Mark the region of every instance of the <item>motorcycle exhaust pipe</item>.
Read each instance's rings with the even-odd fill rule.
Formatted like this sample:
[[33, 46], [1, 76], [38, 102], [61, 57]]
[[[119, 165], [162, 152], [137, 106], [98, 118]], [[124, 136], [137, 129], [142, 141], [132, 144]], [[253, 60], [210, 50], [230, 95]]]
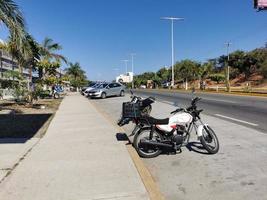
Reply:
[[173, 148], [173, 145], [159, 142], [148, 140], [140, 140], [140, 145], [148, 145], [160, 147], [171, 148]]

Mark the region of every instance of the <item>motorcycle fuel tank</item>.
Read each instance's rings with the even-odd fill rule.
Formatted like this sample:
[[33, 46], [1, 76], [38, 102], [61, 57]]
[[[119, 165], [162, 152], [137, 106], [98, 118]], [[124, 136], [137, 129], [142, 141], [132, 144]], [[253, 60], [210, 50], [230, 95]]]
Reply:
[[177, 113], [173, 115], [169, 118], [169, 124], [165, 125], [157, 125], [157, 127], [161, 130], [169, 132], [173, 130], [175, 127], [176, 129], [176, 125], [180, 125], [184, 126], [190, 123], [191, 121], [192, 123], [192, 116], [188, 113], [182, 112], [178, 112], [180, 113]]

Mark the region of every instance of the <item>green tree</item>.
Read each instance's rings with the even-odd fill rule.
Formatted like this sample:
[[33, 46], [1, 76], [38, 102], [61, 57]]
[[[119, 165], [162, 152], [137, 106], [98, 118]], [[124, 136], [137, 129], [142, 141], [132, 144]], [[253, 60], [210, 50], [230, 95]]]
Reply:
[[202, 81], [208, 77], [211, 72], [213, 72], [214, 67], [214, 63], [210, 61], [208, 62], [203, 63], [199, 69], [198, 68], [198, 73]]
[[252, 66], [254, 66], [257, 62], [257, 60], [249, 54], [242, 51], [238, 50], [230, 54], [229, 63], [230, 66], [238, 69], [240, 73], [244, 73], [246, 79], [247, 78], [248, 78], [252, 71]]
[[36, 41], [31, 35], [27, 34], [26, 38], [25, 49], [26, 49], [26, 53], [23, 55], [25, 56], [24, 59], [25, 65], [29, 68], [30, 74], [30, 81], [32, 81], [32, 72], [37, 69], [37, 64], [40, 59], [40, 47], [38, 43]]
[[76, 88], [79, 88], [83, 86], [87, 83], [85, 72], [81, 67], [79, 63], [77, 62], [73, 63], [69, 63], [69, 66], [66, 70], [66, 74], [68, 75], [72, 86]]
[[63, 49], [62, 48], [58, 43], [54, 43], [52, 39], [48, 38], [45, 38], [42, 44], [40, 45], [39, 50], [40, 56], [41, 54], [40, 60], [38, 64], [38, 68], [39, 78], [43, 79], [43, 76], [48, 76], [52, 69], [52, 72], [56, 66], [60, 67], [61, 61], [67, 63], [67, 59], [62, 55], [61, 54], [57, 54], [56, 51]]
[[256, 58], [256, 62], [255, 69], [266, 78], [267, 78], [267, 49], [266, 47], [264, 48], [258, 48], [250, 52], [249, 51], [250, 56], [254, 58], [255, 60]]
[[199, 70], [201, 64], [195, 61], [194, 61], [187, 59], [185, 60], [180, 61], [182, 62], [177, 62], [174, 67], [175, 67], [175, 80], [181, 80], [185, 81], [185, 89], [187, 90], [188, 81], [190, 81], [194, 80], [198, 78]]
[[163, 81], [169, 81], [171, 77], [171, 70], [165, 67], [161, 68], [157, 73], [157, 76]]
[[225, 79], [225, 75], [220, 73], [213, 73], [215, 74], [210, 74], [209, 77], [212, 81], [216, 81], [218, 85], [222, 80], [223, 82]]

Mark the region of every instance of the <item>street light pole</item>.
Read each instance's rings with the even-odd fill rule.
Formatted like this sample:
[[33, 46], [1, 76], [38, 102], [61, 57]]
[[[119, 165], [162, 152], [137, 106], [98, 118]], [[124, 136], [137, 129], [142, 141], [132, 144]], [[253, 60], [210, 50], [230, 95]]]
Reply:
[[233, 43], [228, 42], [226, 43], [225, 44], [227, 48], [227, 91], [230, 92], [231, 91], [230, 88], [230, 74], [229, 59], [229, 51], [230, 45]]
[[132, 77], [133, 75], [132, 80], [132, 90], [134, 87], [134, 60], [133, 62], [134, 57], [136, 54], [135, 53], [131, 53], [132, 65]]
[[174, 84], [174, 43], [173, 45], [174, 41], [174, 37], [173, 35], [174, 35], [173, 33], [174, 29], [173, 31], [174, 27], [173, 29], [174, 20], [184, 20], [184, 18], [170, 17], [163, 17], [160, 19], [169, 20], [171, 21], [171, 41], [172, 57], [172, 81], [171, 85], [173, 88]]
[[127, 74], [128, 69], [126, 68], [128, 68], [127, 65], [127, 64], [129, 60], [123, 60], [121, 61], [125, 62], [126, 72], [126, 76]]

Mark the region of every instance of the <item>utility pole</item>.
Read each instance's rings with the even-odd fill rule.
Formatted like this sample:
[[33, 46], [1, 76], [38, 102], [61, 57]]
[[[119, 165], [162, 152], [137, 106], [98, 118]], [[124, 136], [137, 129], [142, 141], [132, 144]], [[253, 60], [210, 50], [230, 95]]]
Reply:
[[132, 63], [132, 90], [134, 87], [134, 56], [137, 54], [134, 53], [129, 54], [131, 55]]
[[226, 43], [225, 44], [227, 48], [227, 78], [226, 76], [227, 80], [226, 83], [227, 91], [230, 92], [231, 92], [230, 87], [230, 74], [229, 59], [229, 51], [230, 45], [233, 43], [228, 42]]
[[172, 57], [172, 81], [171, 85], [173, 88], [174, 84], [174, 47], [173, 40], [174, 42], [173, 33], [173, 28], [174, 20], [184, 20], [184, 18], [170, 17], [163, 17], [160, 19], [169, 20], [171, 21], [171, 41]]

